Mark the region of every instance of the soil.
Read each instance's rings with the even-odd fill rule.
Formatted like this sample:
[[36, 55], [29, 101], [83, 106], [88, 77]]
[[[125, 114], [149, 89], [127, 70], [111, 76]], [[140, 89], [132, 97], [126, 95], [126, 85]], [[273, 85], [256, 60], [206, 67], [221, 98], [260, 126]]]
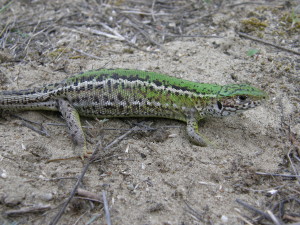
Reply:
[[[300, 115], [300, 55], [242, 37], [237, 32], [242, 32], [286, 48], [300, 52], [300, 1], [263, 1], [259, 2], [239, 1], [89, 1], [42, 1], [9, 1], [1, 3], [0, 18], [1, 31], [0, 72], [0, 90], [25, 89], [59, 81], [77, 73], [100, 68], [125, 68], [154, 71], [193, 81], [218, 84], [247, 83], [262, 89], [269, 93], [269, 99], [262, 106], [239, 115], [223, 118], [211, 118], [200, 121], [200, 131], [210, 142], [209, 147], [199, 147], [190, 143], [185, 132], [185, 124], [174, 120], [156, 119], [112, 119], [101, 121], [89, 118], [81, 118], [90, 141], [89, 149], [94, 149], [98, 140], [102, 139], [103, 147], [142, 120], [156, 131], [137, 131], [101, 154], [100, 160], [90, 165], [79, 187], [101, 198], [104, 190], [108, 200], [112, 224], [183, 224], [271, 224], [277, 222], [237, 203], [241, 200], [268, 215], [267, 211], [284, 224], [299, 222], [300, 189], [298, 180], [293, 177], [262, 175], [257, 173], [296, 175], [300, 167], [299, 157]], [[0, 224], [50, 224], [70, 194], [87, 160], [78, 159], [48, 162], [53, 159], [74, 157], [74, 147], [59, 112], [34, 112], [6, 113], [0, 120]], [[108, 224], [102, 204], [75, 195], [57, 224]], [[42, 124], [48, 135], [42, 135], [27, 126], [17, 116]], [[23, 212], [33, 207], [40, 208], [35, 212]], [[285, 207], [283, 213], [275, 206], [280, 204]]]

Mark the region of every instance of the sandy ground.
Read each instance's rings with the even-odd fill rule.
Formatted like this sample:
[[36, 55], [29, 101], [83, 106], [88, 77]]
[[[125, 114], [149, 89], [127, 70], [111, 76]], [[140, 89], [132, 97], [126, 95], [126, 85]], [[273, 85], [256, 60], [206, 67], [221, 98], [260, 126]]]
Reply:
[[[275, 42], [280, 45], [289, 44], [299, 51], [299, 31], [281, 36], [272, 36], [271, 29], [278, 25], [275, 21], [298, 5], [286, 6], [281, 1], [274, 5], [266, 3], [262, 5], [248, 4], [231, 7], [225, 7], [211, 16], [211, 27], [206, 27], [223, 38], [211, 38], [189, 37], [165, 42], [162, 50], [157, 46], [151, 46], [152, 52], [131, 48], [125, 43], [115, 41], [93, 42], [96, 37], [86, 35], [63, 28], [59, 28], [51, 39], [61, 41], [60, 45], [83, 50], [101, 59], [92, 59], [73, 50], [61, 55], [49, 56], [54, 50], [40, 50], [48, 52], [39, 56], [33, 53], [20, 62], [9, 62], [11, 49], [3, 49], [1, 53], [0, 78], [2, 90], [12, 90], [29, 88], [61, 80], [75, 73], [98, 68], [128, 68], [155, 71], [194, 81], [220, 84], [239, 83], [249, 83], [264, 90], [269, 94], [269, 98], [264, 105], [240, 115], [224, 118], [208, 119], [200, 122], [200, 130], [212, 144], [207, 147], [198, 147], [190, 143], [185, 132], [185, 124], [177, 121], [160, 119], [112, 119], [102, 122], [91, 119], [82, 118], [83, 125], [93, 125], [93, 129], [85, 129], [95, 141], [102, 135], [105, 145], [124, 133], [124, 128], [129, 129], [138, 121], [143, 121], [159, 130], [152, 132], [137, 132], [103, 154], [103, 160], [90, 166], [80, 187], [100, 196], [106, 191], [109, 202], [112, 224], [243, 224], [242, 214], [254, 218], [253, 214], [237, 203], [235, 199], [240, 199], [255, 207], [264, 211], [270, 207], [269, 203], [274, 203], [287, 197], [286, 192], [290, 191], [296, 199], [300, 195], [290, 190], [300, 190], [296, 180], [257, 175], [256, 172], [294, 174], [287, 156], [290, 150], [297, 156], [297, 138], [300, 134], [299, 107], [299, 56], [240, 37], [236, 34], [235, 30], [246, 31], [242, 21], [253, 16], [269, 23], [263, 32], [265, 40]], [[49, 123], [64, 124], [58, 112], [23, 112], [15, 115], [44, 124], [50, 137], [43, 136], [21, 124], [21, 120], [14, 117], [5, 115], [0, 121], [0, 196], [1, 224], [47, 224], [52, 220], [71, 191], [86, 161], [74, 160], [47, 162], [51, 159], [70, 157], [74, 155], [72, 142], [69, 138], [65, 127], [48, 125]], [[103, 204], [80, 199], [76, 197], [71, 202], [58, 224], [106, 224]], [[33, 206], [50, 206], [46, 211], [34, 213], [20, 213], [16, 216], [6, 216], [10, 210], [24, 209]], [[23, 13], [34, 11], [34, 7], [24, 1], [24, 3], [13, 3], [7, 13], [18, 10]], [[259, 53], [251, 57], [245, 53], [250, 49], [259, 49]], [[40, 11], [47, 12], [49, 5], [43, 9], [43, 4], [39, 3]], [[93, 149], [96, 144], [90, 144], [88, 148]], [[296, 206], [293, 213], [300, 213]], [[295, 221], [285, 220], [286, 224]], [[58, 5], [63, 6], [60, 1], [56, 1]], [[285, 26], [290, 29], [290, 23]], [[60, 37], [56, 37], [59, 30]]]

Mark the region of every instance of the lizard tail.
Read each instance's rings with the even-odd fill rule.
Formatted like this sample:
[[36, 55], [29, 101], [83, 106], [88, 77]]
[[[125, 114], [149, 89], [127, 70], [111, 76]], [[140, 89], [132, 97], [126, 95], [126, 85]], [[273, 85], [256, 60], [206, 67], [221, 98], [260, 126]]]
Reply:
[[51, 92], [44, 87], [42, 88], [38, 88], [22, 90], [14, 91], [4, 91], [0, 92], [0, 109], [3, 110], [10, 110], [14, 111], [25, 110], [57, 110], [57, 104], [55, 100], [50, 100], [51, 94]]

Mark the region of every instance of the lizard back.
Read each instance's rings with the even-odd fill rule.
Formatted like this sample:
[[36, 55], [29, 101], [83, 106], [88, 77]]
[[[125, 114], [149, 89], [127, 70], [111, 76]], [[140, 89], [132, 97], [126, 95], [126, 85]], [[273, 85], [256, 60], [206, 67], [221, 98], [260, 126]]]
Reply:
[[185, 80], [153, 72], [135, 70], [115, 69], [100, 69], [75, 75], [59, 83], [52, 84], [37, 88], [15, 91], [4, 91], [0, 93], [0, 109], [9, 110], [58, 110], [57, 99], [62, 98], [66, 99], [73, 105], [80, 115], [96, 117], [158, 117], [171, 118], [186, 121], [186, 112], [197, 105], [204, 107], [217, 96], [217, 93], [221, 90], [221, 86], [212, 84], [198, 83]]
[[80, 115], [88, 116], [109, 117], [160, 117], [176, 119], [186, 121], [186, 112], [198, 105], [205, 107], [208, 103], [210, 99], [214, 99], [221, 86], [212, 84], [197, 83], [153, 72], [135, 70], [113, 69], [100, 69], [102, 70], [91, 71], [68, 78], [65, 82], [66, 87], [62, 88], [62, 94], [66, 93], [66, 97], [71, 104], [76, 108]]

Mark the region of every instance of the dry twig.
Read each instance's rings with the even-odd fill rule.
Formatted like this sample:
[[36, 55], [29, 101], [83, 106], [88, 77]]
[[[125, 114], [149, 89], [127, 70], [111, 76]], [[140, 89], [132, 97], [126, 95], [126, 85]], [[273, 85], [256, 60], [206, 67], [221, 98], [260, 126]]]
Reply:
[[[37, 122], [29, 120], [17, 115], [12, 115], [12, 116], [21, 120], [22, 121], [22, 125], [34, 131], [43, 136], [45, 136], [49, 137], [50, 135], [46, 129], [43, 125], [42, 123]], [[30, 123], [38, 125], [41, 128], [39, 129], [32, 125]]]
[[70, 48], [73, 50], [80, 53], [81, 54], [89, 57], [94, 59], [101, 60], [103, 59], [99, 57], [85, 52], [81, 50], [73, 48]]
[[262, 172], [256, 172], [255, 174], [261, 175], [272, 176], [286, 177], [291, 178], [300, 178], [300, 175], [295, 175], [281, 174], [266, 173]]
[[21, 208], [16, 210], [8, 210], [3, 213], [7, 216], [18, 216], [29, 213], [38, 213], [43, 212], [52, 208], [51, 207], [50, 205], [33, 205], [35, 206]]
[[243, 201], [239, 199], [236, 199], [236, 202], [243, 206], [249, 210], [250, 210], [258, 214], [263, 216], [266, 219], [272, 222], [272, 220], [270, 216], [266, 213], [254, 207]]
[[280, 221], [279, 220], [270, 210], [267, 210], [267, 212], [274, 223], [276, 225], [281, 225], [284, 224]]
[[300, 183], [300, 176], [297, 174], [299, 174], [297, 169], [294, 165], [293, 161], [290, 156], [290, 155], [292, 151], [292, 149], [290, 149], [287, 155], [288, 158], [295, 174], [298, 175], [297, 178], [299, 185]]
[[103, 200], [104, 206], [104, 210], [105, 212], [107, 225], [111, 225], [111, 221], [109, 209], [108, 203], [106, 195], [106, 191], [103, 190], [102, 193]]
[[[98, 157], [96, 157], [101, 148], [101, 139], [97, 144], [93, 153], [86, 165], [84, 167], [81, 173], [81, 174], [73, 188], [73, 189], [69, 197], [65, 202], [60, 210], [53, 219], [50, 223], [50, 225], [54, 225], [57, 224], [57, 223], [63, 214], [66, 208], [72, 199], [75, 195], [79, 186], [82, 181], [83, 178], [89, 167], [97, 158]], [[118, 143], [133, 132], [135, 132], [138, 128], [138, 126], [133, 127], [133, 128], [117, 138], [112, 142], [102, 149], [105, 151], [112, 147], [114, 145]]]
[[249, 225], [253, 225], [254, 223], [252, 219], [244, 215], [242, 215], [239, 209], [235, 208], [235, 210], [238, 214], [238, 218], [239, 218], [247, 224]]
[[263, 43], [264, 44], [272, 46], [285, 51], [290, 52], [294, 54], [300, 55], [300, 52], [284, 47], [271, 43], [255, 37], [249, 35], [242, 32], [237, 32], [238, 34], [239, 35], [246, 38], [259, 42]]
[[93, 200], [91, 201], [95, 201], [102, 202], [103, 204], [103, 199], [101, 198], [100, 197], [98, 194], [92, 192], [79, 188], [78, 187], [77, 194], [79, 196], [80, 196]]
[[195, 217], [195, 220], [202, 222], [204, 222], [203, 217], [203, 215], [202, 215], [197, 211], [190, 206], [187, 201], [184, 201], [185, 205], [186, 203], [187, 209], [184, 210], [187, 211], [194, 219]]

